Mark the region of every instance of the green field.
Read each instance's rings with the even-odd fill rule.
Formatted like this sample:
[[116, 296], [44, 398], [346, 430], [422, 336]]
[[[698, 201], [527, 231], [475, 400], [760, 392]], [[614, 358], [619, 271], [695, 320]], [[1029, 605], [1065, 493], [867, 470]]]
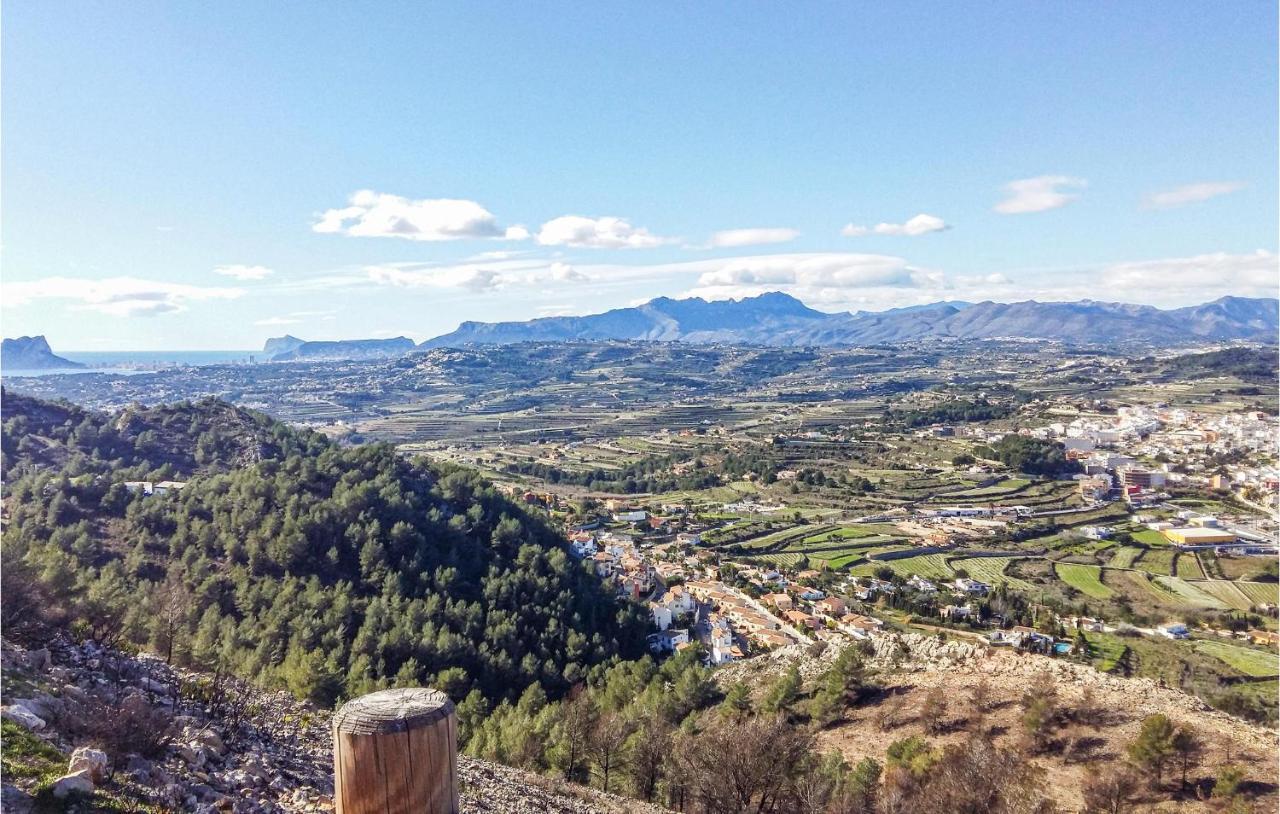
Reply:
[[972, 578], [994, 586], [1002, 583], [1016, 589], [1030, 592], [1037, 590], [1034, 585], [1018, 578], [1009, 576], [1004, 573], [1009, 564], [1016, 558], [1012, 557], [975, 557], [955, 559], [950, 562], [952, 569], [965, 569]]
[[1280, 674], [1280, 656], [1273, 652], [1215, 641], [1198, 641], [1194, 644], [1196, 649], [1217, 658], [1245, 675], [1256, 677], [1268, 677]]
[[1205, 575], [1197, 557], [1194, 553], [1182, 553], [1177, 556], [1176, 561], [1176, 575], [1181, 578], [1185, 579], [1200, 580], [1204, 579]]
[[1198, 607], [1222, 610], [1227, 608], [1226, 604], [1211, 594], [1204, 591], [1187, 581], [1177, 577], [1165, 576], [1157, 576], [1154, 581], [1182, 599], [1187, 603]]
[[862, 526], [842, 526], [830, 530], [811, 534], [805, 537], [802, 542], [806, 544], [812, 543], [853, 539], [884, 534], [880, 527]]
[[1161, 549], [1159, 550], [1147, 550], [1136, 560], [1135, 567], [1153, 574], [1167, 576], [1171, 575], [1173, 568], [1173, 562], [1176, 552], [1169, 549]]
[[1194, 583], [1196, 587], [1215, 597], [1225, 605], [1236, 610], [1248, 610], [1255, 604], [1238, 586], [1235, 582], [1227, 580], [1202, 580]]
[[916, 575], [931, 579], [949, 579], [953, 577], [953, 572], [945, 557], [939, 553], [891, 560], [875, 561], [861, 564], [850, 569], [852, 574], [860, 576], [872, 576], [877, 568], [887, 566], [900, 576], [905, 577]]
[[938, 497], [942, 499], [956, 497], [995, 497], [1015, 492], [1030, 485], [1031, 481], [1021, 478], [1008, 478], [992, 486], [947, 493]]
[[1148, 579], [1144, 572], [1127, 570], [1116, 570], [1108, 569], [1106, 575], [1108, 582], [1116, 587], [1116, 589], [1133, 597], [1177, 609], [1187, 609], [1196, 606], [1176, 593], [1152, 579]]
[[1088, 596], [1097, 599], [1109, 599], [1116, 593], [1101, 581], [1101, 567], [1071, 563], [1056, 563], [1055, 569], [1059, 578], [1065, 583]]
[[1117, 668], [1129, 649], [1122, 640], [1109, 634], [1091, 632], [1083, 634], [1090, 647], [1091, 655], [1094, 660], [1096, 669], [1102, 672], [1111, 672]]
[[1161, 532], [1150, 529], [1143, 529], [1130, 534], [1134, 541], [1151, 546], [1169, 546], [1169, 540]]
[[1276, 604], [1280, 599], [1280, 586], [1275, 583], [1266, 583], [1238, 581], [1234, 583], [1254, 604]]
[[1124, 546], [1117, 550], [1108, 563], [1108, 566], [1114, 568], [1131, 568], [1138, 556], [1144, 552], [1144, 549], [1136, 547]]

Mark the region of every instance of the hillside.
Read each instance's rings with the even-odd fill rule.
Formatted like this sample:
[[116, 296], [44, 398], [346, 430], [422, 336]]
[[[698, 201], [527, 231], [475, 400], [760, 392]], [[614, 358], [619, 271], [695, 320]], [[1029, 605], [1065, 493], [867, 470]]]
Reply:
[[[461, 699], [474, 692], [476, 702], [513, 697], [534, 683], [554, 697], [582, 678], [593, 666], [616, 656], [633, 657], [642, 649], [644, 626], [635, 611], [615, 601], [594, 576], [567, 556], [562, 538], [471, 473], [399, 458], [387, 444], [345, 449], [215, 401], [106, 416], [33, 399], [9, 398], [5, 402], [4, 462], [6, 526], [3, 540], [5, 628], [15, 634], [59, 625], [89, 630], [101, 642], [151, 644], [181, 663], [226, 670], [325, 704], [395, 682], [435, 684]], [[122, 481], [148, 474], [190, 478], [180, 492], [162, 496], [125, 491]]]
[[1012, 338], [1048, 339], [1077, 344], [1141, 343], [1177, 345], [1197, 340], [1250, 340], [1274, 342], [1280, 328], [1276, 300], [1227, 297], [1203, 305], [1163, 310], [1148, 306], [1089, 301], [1048, 303], [1029, 301], [1013, 303], [942, 303], [887, 311], [830, 314], [813, 310], [789, 295], [777, 292], [736, 300], [719, 301], [656, 299], [639, 306], [584, 317], [549, 317], [526, 322], [464, 323], [454, 332], [423, 342], [420, 348], [453, 347], [472, 344], [505, 344], [529, 341], [612, 340], [677, 341], [695, 343], [723, 342], [774, 345], [863, 345], [935, 338], [966, 339]]
[[15, 370], [62, 370], [79, 369], [85, 366], [54, 354], [44, 336], [23, 336], [15, 339], [5, 338], [0, 345], [0, 368]]
[[[4, 641], [1, 652], [6, 704], [3, 809], [14, 814], [56, 806], [53, 790], [79, 744], [89, 737], [101, 745], [112, 771], [96, 780], [94, 790], [81, 801], [96, 810], [192, 810], [201, 805], [238, 811], [281, 812], [332, 811], [333, 777], [330, 713], [280, 693], [267, 692], [206, 673], [174, 669], [157, 660], [55, 639], [32, 652]], [[458, 762], [462, 811], [520, 814], [657, 813], [656, 807], [463, 755]], [[103, 707], [121, 715], [107, 725], [120, 724], [124, 707], [135, 710], [129, 735], [104, 737], [82, 713]], [[39, 711], [34, 732], [10, 717], [15, 706]], [[201, 701], [217, 693], [224, 702], [216, 710]], [[169, 688], [180, 686], [175, 709]], [[149, 726], [136, 726], [141, 716]]]
[[[1253, 800], [1239, 811], [1274, 811], [1277, 803], [1277, 734], [1268, 727], [1243, 721], [1211, 708], [1194, 697], [1146, 678], [1125, 678], [1056, 659], [989, 648], [981, 644], [905, 635], [878, 635], [867, 661], [882, 689], [866, 703], [853, 708], [817, 735], [818, 748], [836, 750], [851, 765], [868, 758], [878, 760], [896, 742], [918, 736], [932, 749], [961, 748], [977, 733], [995, 746], [1023, 753], [1035, 772], [1036, 784], [1064, 811], [1080, 811], [1091, 779], [1126, 769], [1126, 752], [1147, 716], [1161, 714], [1195, 734], [1201, 748], [1187, 774], [1189, 787], [1178, 791], [1178, 770], [1174, 768], [1159, 791], [1137, 784], [1130, 802], [1139, 810], [1201, 812], [1221, 811], [1221, 801], [1207, 799], [1214, 778], [1227, 766], [1244, 767], [1242, 787]], [[831, 646], [815, 655], [812, 649], [793, 646], [717, 671], [716, 682], [726, 690], [739, 682], [756, 689], [756, 703], [795, 665], [804, 688], [820, 686], [840, 653]], [[1023, 741], [1027, 725], [1024, 696], [1040, 683], [1049, 688], [1056, 711], [1043, 746], [1031, 748]]]
[[77, 472], [131, 474], [156, 480], [187, 477], [195, 474], [225, 471], [308, 449], [315, 451], [325, 442], [319, 435], [296, 432], [264, 415], [211, 399], [150, 408], [135, 404], [113, 415], [93, 412], [68, 402], [50, 402], [6, 390], [0, 390], [4, 408], [3, 469], [7, 477], [14, 472], [35, 469], [60, 469], [71, 464]]
[[263, 352], [268, 361], [311, 361], [375, 359], [402, 355], [414, 349], [415, 343], [406, 337], [399, 337], [387, 339], [369, 339], [322, 341], [306, 341], [288, 335], [281, 337], [268, 339], [264, 345]]

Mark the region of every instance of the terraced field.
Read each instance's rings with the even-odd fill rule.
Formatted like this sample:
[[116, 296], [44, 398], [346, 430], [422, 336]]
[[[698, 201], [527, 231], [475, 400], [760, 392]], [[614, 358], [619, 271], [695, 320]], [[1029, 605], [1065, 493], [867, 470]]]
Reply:
[[800, 562], [801, 554], [777, 553], [770, 554], [754, 555], [741, 558], [744, 560], [756, 564], [767, 564], [782, 568], [793, 568]]
[[1128, 650], [1127, 645], [1117, 637], [1107, 634], [1089, 632], [1084, 635], [1095, 661], [1095, 668], [1102, 672], [1112, 672], [1119, 666]]
[[1197, 607], [1221, 610], [1225, 610], [1228, 606], [1213, 595], [1202, 590], [1186, 580], [1177, 577], [1167, 576], [1157, 576], [1154, 581], [1180, 598], [1186, 603]]
[[1135, 568], [1157, 575], [1169, 576], [1173, 571], [1173, 563], [1176, 552], [1168, 549], [1148, 549], [1134, 563]]
[[1004, 573], [1010, 563], [1017, 558], [1011, 557], [975, 557], [950, 560], [950, 567], [955, 570], [963, 569], [968, 572], [971, 577], [994, 586], [1003, 583], [1014, 589], [1026, 591], [1035, 591], [1037, 587], [1030, 583]]
[[1134, 541], [1142, 543], [1149, 546], [1165, 546], [1169, 545], [1169, 541], [1161, 532], [1150, 529], [1143, 529], [1130, 534]]
[[1116, 592], [1101, 581], [1102, 568], [1095, 566], [1072, 563], [1055, 563], [1055, 570], [1059, 578], [1064, 582], [1087, 596], [1097, 599], [1110, 599]]
[[1280, 674], [1280, 657], [1274, 652], [1215, 641], [1198, 641], [1194, 644], [1196, 649], [1217, 658], [1243, 674], [1254, 677], [1271, 677]]
[[1176, 572], [1177, 576], [1184, 579], [1201, 580], [1205, 579], [1205, 575], [1197, 557], [1194, 553], [1183, 553], [1178, 555], [1175, 562]]
[[1256, 604], [1277, 604], [1280, 599], [1280, 586], [1275, 583], [1266, 583], [1239, 581], [1234, 584]]
[[955, 575], [943, 554], [930, 554], [891, 560], [874, 561], [854, 566], [850, 571], [853, 575], [866, 576], [873, 575], [876, 568], [887, 566], [904, 578], [915, 574], [930, 579], [950, 579]]
[[1015, 493], [1031, 484], [1029, 480], [1018, 478], [1008, 478], [990, 486], [986, 487], [965, 490], [946, 494], [945, 497], [993, 498]]
[[1143, 572], [1138, 571], [1106, 569], [1105, 579], [1118, 590], [1140, 599], [1177, 609], [1190, 609], [1197, 606], [1168, 588], [1152, 579], [1148, 579]]
[[1203, 580], [1195, 583], [1196, 587], [1215, 597], [1225, 605], [1236, 610], [1247, 610], [1256, 603], [1243, 591], [1238, 587], [1238, 583], [1227, 580]]
[[1107, 565], [1112, 568], [1132, 568], [1136, 559], [1144, 552], [1144, 549], [1128, 546], [1124, 546], [1115, 552]]
[[[785, 529], [769, 533], [746, 540], [737, 544], [747, 549], [760, 549], [783, 545], [789, 541], [804, 539], [813, 533], [812, 527], [806, 526]], [[710, 545], [716, 545], [712, 541]]]

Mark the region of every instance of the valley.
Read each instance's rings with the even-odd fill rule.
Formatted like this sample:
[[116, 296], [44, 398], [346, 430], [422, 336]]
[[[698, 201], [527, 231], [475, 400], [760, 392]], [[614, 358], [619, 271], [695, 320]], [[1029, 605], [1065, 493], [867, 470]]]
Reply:
[[[94, 374], [5, 380], [5, 570], [47, 609], [5, 620], [9, 634], [35, 644], [46, 630], [160, 652], [182, 670], [229, 672], [322, 709], [364, 690], [409, 683], [445, 687], [459, 705], [466, 754], [678, 808], [678, 794], [720, 795], [699, 773], [698, 744], [715, 743], [717, 716], [749, 715], [763, 738], [801, 738], [805, 751], [842, 754], [844, 769], [796, 763], [790, 783], [828, 782], [851, 793], [869, 760], [896, 780], [857, 792], [922, 800], [941, 791], [893, 767], [902, 748], [947, 761], [974, 726], [1000, 734], [986, 760], [1008, 763], [1010, 789], [1043, 771], [1067, 792], [1049, 796], [1070, 811], [1082, 807], [1080, 766], [1127, 784], [1125, 752], [1143, 716], [1090, 718], [1088, 685], [1117, 707], [1168, 713], [1205, 745], [1191, 785], [1125, 792], [1132, 801], [1209, 796], [1218, 775], [1273, 756], [1278, 682], [1274, 388], [1256, 374], [1272, 353], [1245, 349], [1154, 356], [998, 342], [930, 348], [802, 349], [606, 342], [432, 350], [395, 360], [201, 367], [114, 378]], [[1007, 681], [1027, 682], [1047, 671], [1064, 690], [1045, 733], [1025, 722]], [[565, 763], [565, 739], [617, 732], [624, 775], [606, 781], [585, 755]], [[383, 383], [336, 416], [295, 412], [308, 392], [334, 394], [373, 378]], [[970, 725], [975, 675], [991, 679], [990, 722]], [[1247, 798], [1262, 807], [1275, 797], [1275, 777], [1248, 770]], [[188, 399], [171, 406], [140, 406], [135, 387]], [[129, 608], [123, 598], [138, 589], [178, 604]], [[492, 556], [512, 570], [500, 579], [473, 570]], [[291, 414], [291, 427], [244, 408], [265, 407]], [[19, 394], [70, 395], [90, 410]], [[707, 734], [687, 745], [673, 732], [690, 726]], [[255, 798], [259, 807], [295, 810], [289, 800]], [[259, 391], [225, 388], [228, 379], [253, 379]], [[1049, 744], [1089, 751], [1059, 761]], [[936, 689], [953, 700], [937, 725]], [[658, 742], [674, 752], [664, 761], [645, 757]], [[801, 672], [780, 703], [789, 663]], [[1150, 686], [1179, 701], [1150, 703]]]

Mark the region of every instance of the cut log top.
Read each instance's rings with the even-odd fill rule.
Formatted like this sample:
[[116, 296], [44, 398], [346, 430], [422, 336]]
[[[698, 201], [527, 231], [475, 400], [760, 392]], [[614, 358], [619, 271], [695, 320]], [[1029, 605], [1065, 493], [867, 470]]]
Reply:
[[419, 688], [381, 690], [347, 702], [339, 709], [334, 718], [334, 732], [363, 735], [404, 732], [434, 723], [452, 715], [455, 707], [446, 694], [438, 690]]

